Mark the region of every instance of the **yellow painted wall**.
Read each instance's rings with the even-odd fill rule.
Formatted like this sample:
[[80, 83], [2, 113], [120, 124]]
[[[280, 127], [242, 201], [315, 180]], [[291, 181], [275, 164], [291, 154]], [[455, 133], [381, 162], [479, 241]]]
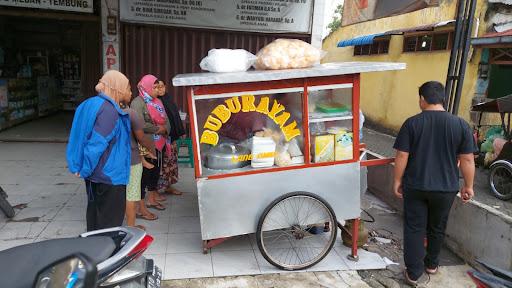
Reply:
[[[418, 89], [424, 82], [433, 80], [445, 83], [450, 55], [450, 51], [402, 53], [403, 36], [398, 35], [392, 36], [388, 55], [353, 56], [353, 47], [337, 48], [336, 46], [339, 41], [353, 38], [364, 35], [386, 32], [391, 30], [417, 27], [454, 19], [456, 14], [456, 0], [446, 0], [438, 7], [433, 7], [406, 14], [355, 24], [340, 28], [324, 40], [323, 47], [328, 53], [322, 62], [357, 61], [369, 61], [402, 62], [407, 64], [406, 70], [385, 72], [366, 73], [361, 76], [361, 108], [368, 119], [386, 128], [396, 131], [400, 128], [405, 119], [419, 112], [418, 101]], [[474, 50], [471, 59], [468, 63], [459, 110], [459, 115], [469, 121], [469, 111], [476, 83], [478, 66], [480, 59], [480, 50]], [[486, 0], [478, 0], [476, 15], [480, 15], [479, 35], [484, 34], [483, 18], [486, 7]]]

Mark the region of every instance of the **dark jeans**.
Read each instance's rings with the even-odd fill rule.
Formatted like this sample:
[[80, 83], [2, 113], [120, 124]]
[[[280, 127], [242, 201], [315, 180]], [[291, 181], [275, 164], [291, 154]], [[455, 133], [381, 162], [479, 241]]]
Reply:
[[141, 183], [141, 199], [144, 199], [146, 194], [146, 188], [148, 192], [149, 191], [156, 191], [158, 187], [158, 183], [160, 176], [161, 169], [163, 165], [163, 152], [157, 150], [156, 155], [157, 159], [145, 158], [147, 162], [149, 162], [155, 166], [151, 169], [143, 168], [143, 171]]
[[[457, 192], [423, 191], [418, 190], [404, 189], [404, 259], [409, 276], [412, 280], [416, 280], [423, 274], [425, 267], [430, 268], [436, 268], [439, 264], [439, 256], [443, 242], [447, 223], [450, 210]], [[424, 242], [425, 236], [427, 237], [428, 244], [425, 252]]]
[[120, 226], [122, 226], [125, 212], [126, 200], [126, 185], [113, 185], [98, 183], [94, 183], [87, 180], [85, 181], [88, 200], [86, 216], [87, 226], [87, 231], [91, 231], [96, 230]]

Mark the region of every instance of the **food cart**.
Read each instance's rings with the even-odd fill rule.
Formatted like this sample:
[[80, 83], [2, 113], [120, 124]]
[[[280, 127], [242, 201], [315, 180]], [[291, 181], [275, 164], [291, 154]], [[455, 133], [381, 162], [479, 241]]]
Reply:
[[[359, 117], [360, 73], [405, 69], [405, 63], [350, 62], [323, 64], [312, 68], [287, 70], [253, 71], [238, 73], [203, 73], [178, 75], [173, 80], [173, 85], [186, 87], [193, 147], [201, 230], [204, 251], [234, 236], [255, 233], [259, 249], [267, 261], [279, 268], [289, 270], [305, 269], [319, 262], [328, 254], [336, 240], [339, 223], [343, 221], [354, 221], [352, 237], [356, 239], [360, 214], [360, 166], [390, 163], [387, 159], [360, 161], [361, 153]], [[357, 241], [353, 241], [351, 259], [357, 259]]]

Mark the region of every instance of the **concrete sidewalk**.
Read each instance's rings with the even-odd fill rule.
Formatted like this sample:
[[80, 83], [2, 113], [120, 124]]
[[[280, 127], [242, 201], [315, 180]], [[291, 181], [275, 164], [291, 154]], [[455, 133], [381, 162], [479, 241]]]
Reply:
[[[3, 221], [0, 227], [0, 249], [49, 239], [75, 236], [85, 231], [86, 192], [82, 180], [69, 174], [64, 160], [65, 144], [35, 143], [2, 143], [0, 147], [0, 167], [2, 171], [0, 178], [0, 184], [10, 196], [8, 200], [14, 205], [19, 205], [15, 217], [9, 221]], [[164, 272], [164, 279], [174, 279], [267, 274], [283, 272], [268, 263], [260, 253], [253, 234], [237, 236], [210, 250], [207, 255], [203, 255], [196, 187], [192, 168], [182, 168], [176, 188], [185, 193], [181, 197], [168, 197], [165, 211], [155, 211], [160, 218], [155, 221], [138, 220], [155, 239], [146, 254], [150, 258], [154, 259]], [[379, 255], [362, 251], [359, 263], [351, 262], [346, 257], [350, 252], [350, 248], [343, 246], [340, 238], [326, 258], [306, 271], [345, 271], [361, 269], [381, 269], [387, 266]]]
[[[84, 188], [80, 179], [70, 176], [66, 169], [64, 158], [65, 144], [37, 143], [0, 143], [0, 184], [9, 194], [9, 201], [14, 204], [28, 203], [25, 209], [17, 209], [18, 213], [13, 220], [8, 221], [0, 214], [0, 250], [40, 240], [75, 236], [85, 230], [85, 208], [86, 202]], [[357, 272], [351, 271], [286, 273], [278, 270], [266, 271], [267, 275], [175, 280], [166, 282], [167, 287], [395, 287], [403, 283], [401, 279], [401, 266], [390, 265], [387, 270]], [[200, 240], [180, 242], [182, 246], [170, 243], [178, 236], [184, 233], [173, 234], [170, 230], [173, 217], [195, 218], [198, 213], [188, 208], [194, 201], [193, 196], [194, 185], [193, 181], [186, 181], [178, 188], [189, 193], [179, 198], [174, 197], [168, 200], [169, 209], [158, 214], [169, 221], [145, 223], [151, 233], [166, 237], [157, 237], [147, 254], [154, 258], [159, 266], [166, 268], [168, 278], [174, 278], [179, 272], [182, 278], [193, 278], [198, 267], [191, 267], [187, 257], [177, 260], [172, 258], [166, 259], [167, 254], [161, 254], [162, 249], [175, 249], [188, 249], [192, 247], [197, 250], [200, 246]], [[401, 264], [401, 220], [397, 213], [374, 197], [364, 196], [363, 206], [378, 220], [367, 227], [379, 235], [394, 239], [391, 245], [374, 243], [373, 239], [365, 249], [377, 253]], [[456, 258], [443, 256], [448, 267], [437, 277], [432, 279], [426, 287], [473, 287], [465, 275], [465, 270], [470, 269]], [[229, 241], [219, 247], [217, 255], [222, 255], [222, 250], [240, 256], [225, 258], [227, 270], [232, 275], [262, 274], [262, 271], [252, 272], [244, 268], [252, 263], [243, 254], [243, 248], [253, 244], [250, 238], [246, 244], [238, 240]], [[181, 169], [182, 176], [191, 177], [192, 169]], [[185, 223], [178, 229], [191, 229], [192, 222], [177, 221]], [[317, 270], [329, 270], [321, 263]], [[383, 234], [383, 231], [394, 231], [393, 235]], [[338, 253], [342, 247], [338, 245], [333, 253]], [[364, 268], [361, 261], [358, 268]], [[211, 259], [213, 253], [206, 256]], [[256, 250], [250, 248], [251, 253]], [[362, 250], [361, 254], [368, 253]]]

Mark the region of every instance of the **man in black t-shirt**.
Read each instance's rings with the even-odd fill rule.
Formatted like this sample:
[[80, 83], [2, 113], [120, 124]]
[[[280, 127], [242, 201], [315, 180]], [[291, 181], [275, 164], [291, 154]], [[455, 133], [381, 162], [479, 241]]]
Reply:
[[[431, 81], [424, 84], [419, 88], [419, 104], [422, 112], [406, 120], [399, 132], [394, 147], [397, 151], [395, 166], [394, 187], [394, 192], [396, 196], [404, 199], [404, 258], [406, 269], [404, 274], [407, 282], [414, 286], [425, 270], [428, 274], [436, 274], [439, 264], [439, 255], [443, 241], [450, 208], [459, 189], [459, 175], [458, 162], [464, 178], [464, 185], [460, 191], [463, 202], [467, 202], [474, 196], [473, 183], [475, 169], [473, 153], [477, 151], [470, 127], [464, 120], [445, 111], [443, 106], [445, 95], [443, 85], [438, 82]], [[425, 235], [428, 243], [425, 251], [424, 243]]]

